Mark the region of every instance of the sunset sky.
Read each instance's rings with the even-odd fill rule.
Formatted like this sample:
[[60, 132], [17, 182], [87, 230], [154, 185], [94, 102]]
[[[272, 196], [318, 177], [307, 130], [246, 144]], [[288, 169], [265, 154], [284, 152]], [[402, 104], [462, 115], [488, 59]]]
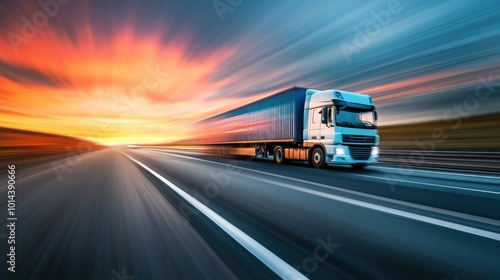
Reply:
[[108, 144], [168, 142], [193, 137], [204, 132], [195, 122], [295, 85], [320, 89], [340, 89], [373, 95], [379, 112], [381, 125], [440, 119], [446, 111], [470, 98], [478, 87], [494, 89], [488, 98], [480, 101], [470, 113], [477, 114], [499, 111], [500, 50], [500, 8], [497, 1], [447, 1], [435, 2], [402, 0], [397, 3], [390, 1], [241, 1], [109, 1], [41, 0], [47, 4], [44, 8], [35, 1], [8, 1], [0, 2], [0, 126], [80, 137]]

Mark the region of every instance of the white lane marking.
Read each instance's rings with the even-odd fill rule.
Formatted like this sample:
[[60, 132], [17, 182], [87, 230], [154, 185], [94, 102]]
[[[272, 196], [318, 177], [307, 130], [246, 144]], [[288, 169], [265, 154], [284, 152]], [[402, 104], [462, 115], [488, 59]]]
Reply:
[[[455, 176], [474, 177], [489, 179], [493, 179], [500, 180], [500, 176], [492, 176], [475, 174], [471, 174], [457, 173], [460, 172], [470, 172], [470, 170], [456, 169], [444, 169], [454, 172], [431, 171], [433, 170], [410, 168], [412, 169], [405, 169], [413, 172], [432, 173]], [[199, 155], [206, 155], [206, 153], [194, 151], [188, 151], [180, 149], [168, 149], [154, 148], [148, 150], [152, 150], [164, 152], [168, 152], [168, 151], [186, 154]], [[374, 166], [370, 166], [370, 169], [398, 169], [400, 168], [385, 166], [378, 165]], [[494, 172], [482, 171], [478, 171], [489, 174], [494, 174]], [[442, 170], [444, 168], [439, 168]], [[426, 167], [429, 168], [431, 167]]]
[[215, 212], [171, 182], [142, 163], [136, 160], [127, 154], [122, 152], [126, 156], [131, 160], [152, 174], [168, 186], [216, 224], [262, 262], [279, 276], [283, 279], [308, 279], [302, 274], [252, 238], [223, 218]]
[[283, 187], [329, 199], [377, 211], [402, 217], [426, 223], [459, 231], [479, 236], [497, 241], [500, 241], [500, 234], [493, 232], [480, 229], [455, 223], [443, 220], [409, 212], [361, 201], [340, 196], [309, 189], [280, 182], [273, 180], [264, 179], [242, 174], [239, 175], [242, 176]]
[[[405, 180], [392, 178], [387, 178], [369, 175], [357, 174], [349, 173], [348, 175], [358, 176], [377, 179], [387, 181], [394, 181], [406, 183], [411, 183], [415, 184], [426, 185], [443, 188], [456, 189], [473, 192], [478, 192], [491, 194], [500, 195], [500, 191], [491, 191], [487, 190], [475, 189], [460, 187], [446, 185], [430, 183], [421, 182]], [[161, 150], [157, 150], [158, 152], [167, 154], [171, 155], [175, 155], [171, 153], [162, 151]], [[176, 155], [177, 156], [182, 156], [180, 155]], [[211, 162], [213, 161], [209, 161], [207, 162]]]
[[[324, 184], [304, 180], [285, 176], [252, 169], [238, 166], [238, 169], [244, 170], [257, 173], [301, 183], [312, 185], [337, 191], [356, 195], [378, 200], [422, 210], [450, 216], [477, 222], [479, 222], [496, 226], [500, 226], [500, 221], [492, 219], [447, 210], [416, 204], [378, 196], [341, 188]], [[202, 159], [160, 151], [153, 151], [153, 152], [170, 156], [189, 159], [219, 165], [233, 167], [233, 166], [223, 163]]]
[[[435, 171], [416, 169], [404, 169], [409, 172], [413, 172], [430, 173], [440, 174], [454, 176], [475, 177], [480, 178], [491, 179], [500, 180], [500, 177], [496, 176], [490, 176], [474, 174], [465, 174], [459, 173], [445, 172]], [[371, 169], [390, 169], [394, 170], [395, 169], [399, 169], [399, 168], [380, 166], [372, 166]], [[462, 171], [467, 172], [467, 169]]]
[[350, 175], [362, 177], [371, 178], [387, 181], [395, 181], [399, 182], [416, 184], [433, 186], [443, 188], [456, 189], [475, 192], [479, 192], [493, 194], [500, 195], [500, 192], [485, 190], [477, 189], [473, 189], [461, 187], [451, 186], [439, 184], [420, 182], [406, 180], [391, 178], [385, 178], [376, 176], [359, 174], [348, 174]]

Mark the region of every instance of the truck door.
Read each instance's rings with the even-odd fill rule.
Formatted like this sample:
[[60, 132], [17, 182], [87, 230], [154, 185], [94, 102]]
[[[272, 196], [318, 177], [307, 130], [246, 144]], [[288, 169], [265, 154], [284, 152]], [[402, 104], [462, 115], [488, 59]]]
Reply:
[[310, 111], [310, 115], [309, 130], [310, 140], [314, 142], [318, 142], [320, 141], [321, 123], [321, 108], [317, 108], [315, 109], [311, 109]]
[[[334, 112], [333, 107], [328, 107], [327, 110], [328, 110], [327, 114], [328, 118], [328, 124], [321, 124], [320, 127], [319, 135], [318, 140], [319, 138], [321, 142], [325, 142], [326, 139], [331, 140], [333, 139], [333, 134], [334, 130], [333, 130], [332, 126], [335, 122], [334, 121], [335, 115], [334, 117]], [[320, 112], [320, 117], [322, 116]]]

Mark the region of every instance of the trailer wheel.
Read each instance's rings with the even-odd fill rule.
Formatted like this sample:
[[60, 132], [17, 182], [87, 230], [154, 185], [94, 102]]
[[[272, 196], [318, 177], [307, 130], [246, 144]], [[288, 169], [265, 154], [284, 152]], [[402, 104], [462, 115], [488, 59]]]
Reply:
[[322, 147], [316, 147], [313, 151], [312, 155], [311, 156], [311, 162], [313, 167], [318, 168], [322, 168], [326, 167], [325, 155], [324, 151]]
[[278, 164], [282, 164], [286, 162], [285, 161], [284, 151], [283, 147], [279, 146], [277, 146], [274, 151], [274, 162]]

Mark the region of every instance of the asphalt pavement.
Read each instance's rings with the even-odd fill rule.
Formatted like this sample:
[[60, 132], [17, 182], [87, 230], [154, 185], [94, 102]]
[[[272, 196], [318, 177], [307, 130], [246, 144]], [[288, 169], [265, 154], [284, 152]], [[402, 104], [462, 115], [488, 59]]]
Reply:
[[304, 164], [276, 165], [269, 160], [256, 158], [246, 159], [216, 158], [197, 153], [154, 149], [128, 149], [110, 148], [81, 155], [68, 169], [63, 161], [45, 162], [17, 170], [16, 183], [15, 273], [8, 271], [7, 254], [9, 250], [7, 224], [7, 181], [4, 175], [0, 181], [0, 249], [3, 260], [0, 264], [0, 279], [305, 279], [500, 279], [500, 177], [496, 174], [488, 174], [427, 169], [403, 169], [380, 165], [357, 171], [347, 167], [330, 167], [323, 170], [313, 169]]

